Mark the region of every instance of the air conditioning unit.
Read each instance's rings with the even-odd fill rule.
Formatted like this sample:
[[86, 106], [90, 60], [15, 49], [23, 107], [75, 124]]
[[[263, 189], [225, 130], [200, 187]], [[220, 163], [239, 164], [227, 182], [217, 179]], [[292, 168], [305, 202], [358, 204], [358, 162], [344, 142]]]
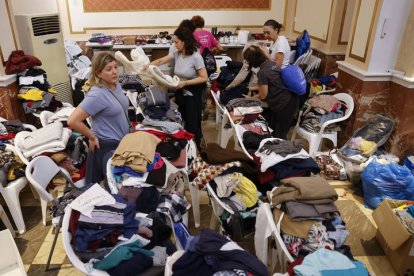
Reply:
[[16, 15], [15, 18], [17, 30], [22, 50], [27, 54], [35, 56], [42, 61], [42, 68], [47, 72], [47, 79], [51, 86], [59, 92], [56, 96], [57, 99], [63, 102], [67, 102], [73, 104], [72, 93], [69, 80], [68, 71], [66, 63], [64, 43], [63, 37], [61, 29], [60, 19], [58, 14], [32, 14], [30, 15]]

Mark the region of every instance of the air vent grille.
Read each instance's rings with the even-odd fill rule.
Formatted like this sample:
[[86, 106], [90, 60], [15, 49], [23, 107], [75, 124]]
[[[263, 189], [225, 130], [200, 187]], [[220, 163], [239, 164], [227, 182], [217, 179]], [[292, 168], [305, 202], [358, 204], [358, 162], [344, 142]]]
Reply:
[[60, 26], [59, 17], [58, 15], [54, 15], [52, 16], [32, 17], [31, 19], [33, 31], [34, 36], [39, 36], [58, 33], [60, 32]]

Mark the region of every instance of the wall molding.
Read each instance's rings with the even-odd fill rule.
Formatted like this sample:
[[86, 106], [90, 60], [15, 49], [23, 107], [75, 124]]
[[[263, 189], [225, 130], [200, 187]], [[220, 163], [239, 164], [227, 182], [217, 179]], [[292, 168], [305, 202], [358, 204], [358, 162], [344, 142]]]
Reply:
[[[324, 38], [317, 37], [309, 34], [310, 38], [325, 43], [327, 43], [329, 35], [329, 33], [331, 25], [332, 14], [333, 4], [334, 0], [331, 0], [330, 14], [329, 17], [327, 31], [325, 40]], [[294, 19], [293, 26], [293, 32], [297, 34], [301, 34], [303, 32], [301, 31], [295, 30], [295, 21]], [[297, 0], [295, 0], [294, 17], [294, 18], [296, 17], [297, 7]], [[285, 16], [286, 18], [286, 15]]]
[[380, 0], [375, 0], [374, 8], [373, 13], [371, 19], [369, 30], [365, 46], [364, 56], [362, 56], [362, 57], [352, 53], [354, 40], [355, 36], [356, 27], [357, 25], [359, 15], [360, 17], [360, 12], [361, 2], [364, 0], [359, 0], [358, 5], [355, 22], [354, 23], [351, 42], [351, 47], [349, 53], [349, 57], [365, 63], [367, 56], [368, 50], [370, 43], [372, 32], [373, 26], [376, 19], [377, 10], [378, 6], [378, 1]]
[[346, 51], [338, 52], [333, 51], [333, 52], [320, 49], [312, 47], [311, 47], [312, 49], [322, 53], [325, 55], [329, 56], [334, 55], [341, 55], [345, 56], [346, 55]]
[[414, 89], [414, 77], [408, 78], [410, 77], [405, 77], [398, 74], [394, 74], [386, 72], [382, 73], [383, 72], [368, 72], [361, 69], [351, 64], [344, 61], [337, 61], [338, 67], [341, 70], [363, 81], [369, 82], [370, 81], [390, 81], [398, 84], [407, 88]]

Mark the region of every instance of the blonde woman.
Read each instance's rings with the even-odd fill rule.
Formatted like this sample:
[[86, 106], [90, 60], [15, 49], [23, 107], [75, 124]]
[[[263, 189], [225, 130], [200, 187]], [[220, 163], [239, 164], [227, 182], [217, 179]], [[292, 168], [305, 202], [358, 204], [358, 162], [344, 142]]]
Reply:
[[[97, 183], [104, 179], [106, 175], [106, 164], [109, 159], [121, 140], [129, 131], [129, 121], [127, 115], [128, 107], [129, 103], [118, 82], [118, 67], [115, 58], [112, 54], [105, 52], [100, 52], [93, 57], [90, 77], [89, 81], [92, 87], [87, 93], [84, 99], [74, 111], [68, 119], [68, 124], [74, 129], [89, 139], [89, 153], [87, 161], [86, 174], [86, 183]], [[89, 116], [92, 120], [92, 128], [90, 129], [83, 123]]]

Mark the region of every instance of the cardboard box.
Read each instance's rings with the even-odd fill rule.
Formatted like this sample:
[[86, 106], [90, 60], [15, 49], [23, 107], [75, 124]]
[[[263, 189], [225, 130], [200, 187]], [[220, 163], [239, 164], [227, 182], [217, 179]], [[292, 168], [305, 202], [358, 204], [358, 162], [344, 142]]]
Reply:
[[385, 199], [373, 212], [373, 217], [378, 227], [376, 236], [378, 241], [385, 252], [394, 270], [400, 275], [414, 275], [414, 235], [409, 232], [401, 222], [399, 218], [395, 214], [394, 210], [392, 209], [411, 201]]
[[122, 39], [124, 43], [124, 45], [136, 45], [136, 37], [134, 36], [127, 36], [129, 37], [125, 37]]

